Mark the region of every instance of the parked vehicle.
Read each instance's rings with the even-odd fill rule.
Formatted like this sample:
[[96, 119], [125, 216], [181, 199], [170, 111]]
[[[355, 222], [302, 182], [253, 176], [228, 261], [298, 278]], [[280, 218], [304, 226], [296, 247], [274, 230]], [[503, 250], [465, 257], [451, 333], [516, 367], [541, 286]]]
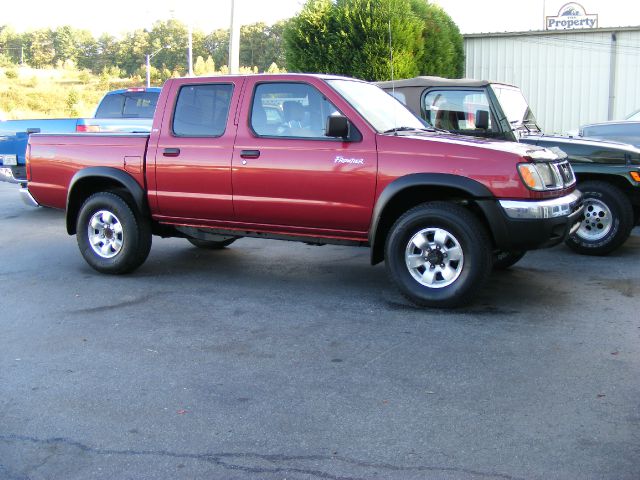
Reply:
[[491, 81], [464, 79], [446, 79], [438, 77], [417, 77], [412, 79], [377, 83], [386, 91], [395, 96], [429, 124], [448, 131], [478, 137], [508, 140], [550, 148], [557, 147], [566, 153], [577, 177], [578, 188], [584, 195], [585, 211], [580, 228], [565, 241], [569, 247], [582, 254], [605, 255], [615, 250], [627, 240], [634, 225], [640, 224], [640, 149], [631, 145], [592, 139], [546, 135], [542, 133], [526, 100], [518, 87]]
[[[371, 264], [385, 260], [389, 275], [405, 296], [420, 305], [449, 308], [469, 301], [491, 271], [494, 251], [520, 251], [551, 246], [564, 240], [579, 224], [582, 209], [573, 171], [564, 156], [536, 146], [461, 137], [428, 129], [406, 108], [372, 84], [336, 76], [281, 74], [169, 79], [162, 90], [150, 134], [36, 134], [29, 137], [28, 191], [36, 203], [66, 210], [67, 232], [76, 236], [81, 253], [89, 265], [100, 272], [118, 274], [133, 271], [146, 260], [153, 236], [183, 237], [199, 248], [222, 249], [241, 237], [271, 238], [317, 244], [339, 244], [371, 247]], [[266, 113], [276, 105], [283, 115]]]
[[25, 156], [28, 134], [38, 132], [51, 133], [90, 132], [149, 132], [157, 100], [161, 89], [157, 87], [122, 89], [108, 92], [102, 99], [93, 118], [45, 119], [33, 119], [0, 121], [0, 180], [16, 183], [25, 183]]
[[635, 147], [640, 148], [640, 121], [610, 121], [585, 125], [580, 128], [579, 136], [598, 139], [615, 141], [634, 145]]

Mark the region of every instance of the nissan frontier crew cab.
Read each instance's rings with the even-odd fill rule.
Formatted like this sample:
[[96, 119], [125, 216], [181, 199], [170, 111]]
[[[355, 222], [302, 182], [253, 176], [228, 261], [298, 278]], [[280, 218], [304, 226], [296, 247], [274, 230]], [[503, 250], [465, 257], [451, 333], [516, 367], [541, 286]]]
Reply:
[[318, 244], [339, 244], [370, 247], [372, 265], [384, 260], [390, 277], [404, 295], [419, 305], [450, 308], [468, 302], [490, 273], [496, 252], [516, 252], [555, 245], [577, 228], [582, 213], [581, 194], [576, 190], [574, 173], [563, 155], [536, 146], [443, 133], [427, 127], [402, 104], [374, 85], [338, 76], [284, 74], [171, 79], [162, 88], [150, 134], [37, 134], [30, 136], [27, 161], [28, 191], [37, 203], [66, 210], [67, 233], [76, 235], [81, 254], [93, 269], [117, 275], [135, 270], [147, 259], [153, 236], [182, 237], [198, 247], [212, 249], [224, 248], [240, 237], [272, 238]]

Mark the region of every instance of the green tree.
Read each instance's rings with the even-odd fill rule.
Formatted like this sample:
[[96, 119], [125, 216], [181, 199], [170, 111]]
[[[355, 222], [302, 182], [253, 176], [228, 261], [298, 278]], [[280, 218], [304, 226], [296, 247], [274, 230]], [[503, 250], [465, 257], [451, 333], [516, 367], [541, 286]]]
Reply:
[[[289, 22], [284, 34], [287, 56], [287, 67], [291, 70], [342, 74], [369, 80], [382, 80], [390, 78], [392, 66], [396, 77], [401, 78], [418, 75], [419, 71], [416, 59], [422, 57], [423, 47], [422, 36], [423, 22], [412, 12], [409, 0], [338, 0], [334, 2], [327, 0], [309, 0], [298, 15]], [[389, 26], [391, 30], [391, 42], [393, 53], [393, 66], [389, 44]]]
[[4, 63], [10, 63], [17, 64], [20, 62], [22, 50], [22, 40], [21, 35], [16, 33], [12, 27], [5, 25], [0, 27], [0, 56], [2, 56]]
[[[105, 69], [116, 65], [118, 61], [120, 46], [116, 38], [107, 34], [102, 34], [97, 40], [95, 44], [95, 58], [92, 64], [89, 68], [94, 72], [101, 72]], [[145, 59], [138, 59], [138, 62], [143, 62]]]
[[118, 48], [115, 65], [122, 69], [129, 75], [133, 74], [138, 68], [145, 65], [145, 56], [153, 52], [150, 51], [151, 47], [149, 41], [149, 33], [145, 30], [140, 29], [129, 33], [118, 43]]
[[75, 31], [69, 26], [61, 26], [52, 33], [53, 46], [55, 53], [53, 60], [56, 64], [59, 61], [63, 63], [67, 60], [77, 61], [78, 51], [75, 40]]
[[29, 62], [33, 67], [42, 68], [53, 65], [55, 54], [53, 36], [53, 32], [49, 29], [41, 29], [30, 33], [29, 37]]
[[[153, 62], [155, 66], [162, 66], [162, 79], [165, 80], [171, 76], [173, 70], [177, 69], [182, 72], [186, 72], [187, 60], [188, 36], [188, 29], [186, 25], [179, 21], [174, 19], [163, 21], [159, 21], [154, 24], [152, 29], [149, 33], [149, 54], [153, 53], [162, 48], [153, 58]], [[163, 70], [169, 70], [169, 75]]]
[[[392, 69], [396, 78], [406, 78], [421, 74], [439, 74], [445, 76], [460, 76], [463, 68], [462, 39], [456, 26], [441, 8], [429, 4], [424, 0], [308, 0], [300, 13], [289, 21], [284, 31], [284, 41], [288, 70], [342, 74], [369, 80], [385, 80], [390, 78]], [[391, 33], [391, 50], [389, 46], [389, 29]]]
[[228, 65], [229, 33], [229, 29], [217, 29], [205, 37], [203, 45], [206, 51], [206, 55], [211, 55], [212, 58], [216, 65]]
[[421, 75], [435, 75], [450, 78], [461, 78], [464, 73], [464, 53], [463, 38], [457, 26], [445, 11], [437, 5], [429, 4], [424, 0], [411, 0], [411, 6], [416, 15], [424, 22], [423, 36], [424, 50], [423, 54], [418, 60]]

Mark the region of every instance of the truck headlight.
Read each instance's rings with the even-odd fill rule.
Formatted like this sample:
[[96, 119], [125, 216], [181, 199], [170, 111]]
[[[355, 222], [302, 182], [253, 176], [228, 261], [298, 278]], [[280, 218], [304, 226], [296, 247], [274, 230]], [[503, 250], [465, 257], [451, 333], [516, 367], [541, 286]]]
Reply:
[[518, 170], [523, 182], [528, 188], [532, 190], [541, 191], [546, 189], [545, 184], [537, 168], [537, 164], [527, 163], [523, 163], [518, 165]]
[[518, 165], [518, 169], [522, 179], [526, 186], [532, 190], [541, 191], [559, 189], [563, 188], [564, 182], [556, 165], [549, 163], [523, 163]]

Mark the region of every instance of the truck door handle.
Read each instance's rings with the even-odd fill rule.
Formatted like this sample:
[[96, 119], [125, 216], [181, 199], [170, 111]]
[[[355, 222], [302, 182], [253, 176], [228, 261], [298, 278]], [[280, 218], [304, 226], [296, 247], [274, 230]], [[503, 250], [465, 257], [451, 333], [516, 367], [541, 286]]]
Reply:
[[175, 157], [179, 156], [180, 152], [180, 149], [178, 148], [165, 148], [163, 152], [163, 156], [168, 157]]
[[240, 154], [241, 158], [250, 159], [254, 159], [259, 158], [260, 154], [260, 150], [241, 150]]

